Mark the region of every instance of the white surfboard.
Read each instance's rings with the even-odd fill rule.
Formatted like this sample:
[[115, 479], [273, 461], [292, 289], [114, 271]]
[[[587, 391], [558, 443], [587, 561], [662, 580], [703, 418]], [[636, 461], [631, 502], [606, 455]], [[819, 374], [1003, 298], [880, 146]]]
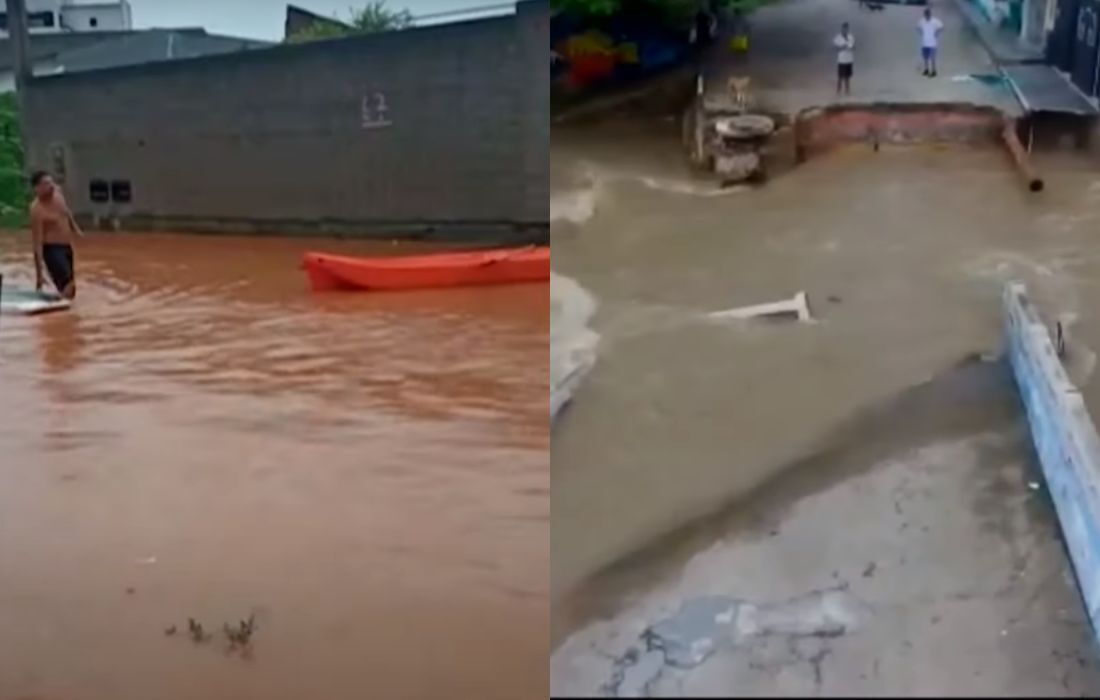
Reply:
[[0, 287], [0, 315], [33, 315], [70, 309], [71, 302], [59, 296], [51, 294], [29, 290]]

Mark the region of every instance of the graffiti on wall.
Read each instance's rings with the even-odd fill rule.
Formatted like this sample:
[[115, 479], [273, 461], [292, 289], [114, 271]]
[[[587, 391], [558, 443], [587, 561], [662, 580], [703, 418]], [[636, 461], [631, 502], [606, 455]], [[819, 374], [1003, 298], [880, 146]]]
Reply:
[[550, 67], [553, 76], [563, 78], [574, 87], [581, 87], [633, 77], [672, 65], [682, 60], [691, 48], [691, 33], [686, 31], [679, 32], [652, 22], [618, 17], [609, 19], [597, 24], [589, 20], [582, 20], [558, 14], [551, 22], [551, 44]]

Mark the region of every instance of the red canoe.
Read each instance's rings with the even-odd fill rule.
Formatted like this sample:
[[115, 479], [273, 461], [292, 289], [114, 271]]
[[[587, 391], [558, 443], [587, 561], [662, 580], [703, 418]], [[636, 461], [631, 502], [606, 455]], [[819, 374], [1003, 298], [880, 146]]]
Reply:
[[396, 257], [350, 257], [311, 252], [305, 254], [303, 264], [314, 291], [335, 290], [389, 290], [495, 284], [509, 284], [548, 281], [550, 276], [550, 248], [545, 246], [513, 249], [502, 249]]

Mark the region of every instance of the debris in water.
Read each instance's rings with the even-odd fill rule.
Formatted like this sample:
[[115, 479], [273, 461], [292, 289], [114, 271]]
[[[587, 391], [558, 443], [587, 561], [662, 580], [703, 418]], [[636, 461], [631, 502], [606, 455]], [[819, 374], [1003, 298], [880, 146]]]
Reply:
[[737, 319], [748, 319], [760, 317], [779, 316], [793, 316], [802, 322], [808, 322], [813, 320], [810, 312], [807, 295], [804, 291], [799, 291], [792, 299], [735, 308], [708, 314], [709, 318], [716, 320]]
[[153, 556], [141, 558], [136, 560], [136, 564], [147, 565], [157, 564], [157, 557]]
[[177, 626], [173, 624], [166, 628], [164, 631], [165, 636], [174, 636], [177, 632]]
[[718, 119], [714, 124], [714, 130], [720, 137], [738, 140], [757, 138], [767, 136], [775, 131], [775, 121], [766, 115], [756, 114], [742, 114]]
[[201, 623], [197, 622], [194, 618], [188, 618], [189, 633], [194, 643], [204, 643], [210, 639], [210, 635], [206, 633]]
[[247, 649], [250, 645], [252, 637], [255, 631], [255, 615], [251, 614], [248, 619], [239, 621], [238, 626], [234, 627], [227, 623], [223, 623], [223, 630], [230, 643], [230, 651], [241, 649]]
[[871, 561], [865, 568], [862, 573], [862, 578], [870, 578], [873, 576], [877, 566], [876, 562]]
[[125, 591], [127, 595], [132, 595], [136, 593], [136, 589], [135, 588], [131, 586], [126, 588]]

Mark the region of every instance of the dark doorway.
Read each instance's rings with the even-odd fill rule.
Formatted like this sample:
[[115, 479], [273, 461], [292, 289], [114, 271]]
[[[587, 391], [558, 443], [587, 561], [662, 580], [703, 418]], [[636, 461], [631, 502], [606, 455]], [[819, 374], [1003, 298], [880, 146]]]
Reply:
[[1091, 96], [1095, 94], [1095, 88], [1097, 61], [1097, 34], [1100, 21], [1100, 0], [1080, 0], [1077, 16], [1077, 22], [1071, 75], [1074, 83], [1087, 95]]
[[1048, 62], [1063, 72], [1068, 73], [1072, 72], [1075, 44], [1076, 28], [1080, 4], [1080, 0], [1057, 0], [1057, 8], [1054, 26], [1047, 39], [1046, 56]]

